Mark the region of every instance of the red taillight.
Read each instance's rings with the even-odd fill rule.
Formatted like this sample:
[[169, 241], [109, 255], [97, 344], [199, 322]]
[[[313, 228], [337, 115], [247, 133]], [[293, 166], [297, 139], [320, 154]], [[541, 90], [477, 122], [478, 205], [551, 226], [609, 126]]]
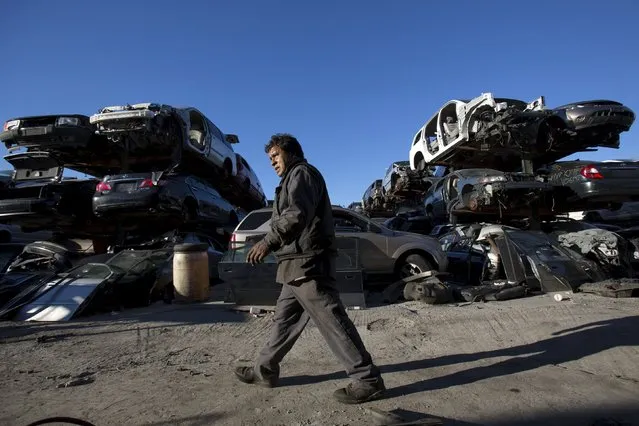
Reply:
[[583, 167], [582, 167], [580, 171], [580, 174], [587, 179], [601, 179], [605, 178], [603, 176], [594, 165], [587, 165]]
[[155, 184], [152, 179], [146, 178], [148, 179], [144, 179], [138, 186], [138, 188], [149, 188], [155, 186]]
[[230, 237], [229, 244], [229, 249], [231, 249], [235, 248], [236, 243], [237, 239], [236, 238], [236, 234], [234, 233], [232, 233]]
[[106, 182], [101, 182], [97, 184], [96, 188], [96, 192], [104, 192], [112, 190], [112, 188], [110, 184]]

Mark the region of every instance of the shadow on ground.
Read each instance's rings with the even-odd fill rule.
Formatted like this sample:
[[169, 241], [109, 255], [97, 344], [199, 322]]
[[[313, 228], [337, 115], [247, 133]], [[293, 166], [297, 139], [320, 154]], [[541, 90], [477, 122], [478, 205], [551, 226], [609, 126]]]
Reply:
[[[175, 417], [170, 419], [170, 420], [146, 423], [140, 423], [144, 426], [171, 426], [175, 425], [184, 426], [205, 426], [219, 424], [221, 423], [215, 423], [222, 420], [227, 416], [223, 413], [210, 413], [201, 415], [178, 418]], [[224, 422], [221, 424], [230, 424], [225, 422]]]
[[[490, 351], [449, 355], [433, 358], [380, 366], [382, 373], [388, 373], [421, 370], [426, 368], [473, 362], [498, 357], [512, 357], [490, 365], [471, 368], [444, 376], [411, 383], [387, 390], [387, 399], [411, 394], [469, 384], [486, 379], [514, 374], [531, 370], [544, 366], [564, 363], [581, 359], [613, 348], [639, 345], [639, 315], [590, 323], [553, 333], [552, 337], [529, 344]], [[308, 375], [284, 377], [280, 380], [281, 386], [303, 385], [346, 377], [343, 372], [334, 372], [324, 375], [308, 376]]]
[[[615, 406], [611, 407], [589, 408], [585, 407], [576, 409], [572, 411], [542, 411], [523, 417], [501, 417], [478, 422], [470, 422], [434, 416], [407, 410], [397, 409], [390, 412], [400, 416], [408, 422], [414, 422], [418, 423], [420, 419], [440, 419], [443, 426], [639, 426], [639, 407]], [[371, 424], [380, 424], [371, 416]], [[425, 422], [422, 424], [437, 424], [433, 422], [429, 423]], [[388, 426], [393, 425], [388, 422]]]

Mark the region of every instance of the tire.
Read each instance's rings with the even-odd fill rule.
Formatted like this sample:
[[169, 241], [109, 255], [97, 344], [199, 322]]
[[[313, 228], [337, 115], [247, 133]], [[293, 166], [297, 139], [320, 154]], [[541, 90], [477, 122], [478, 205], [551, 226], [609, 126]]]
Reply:
[[398, 273], [400, 279], [405, 278], [412, 275], [416, 275], [427, 271], [436, 269], [421, 255], [417, 254], [411, 254], [401, 261], [397, 269]]

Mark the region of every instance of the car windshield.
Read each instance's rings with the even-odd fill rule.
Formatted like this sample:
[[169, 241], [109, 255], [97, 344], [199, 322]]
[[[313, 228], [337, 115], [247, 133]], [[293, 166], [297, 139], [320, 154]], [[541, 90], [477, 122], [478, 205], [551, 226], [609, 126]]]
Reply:
[[66, 276], [67, 278], [82, 279], [96, 279], [103, 280], [108, 278], [114, 272], [108, 265], [100, 263], [90, 263], [78, 267], [68, 272]]
[[259, 228], [271, 219], [272, 213], [272, 209], [267, 211], [256, 211], [249, 213], [237, 228], [237, 231], [254, 230]]
[[[372, 220], [368, 217], [360, 214], [355, 211], [349, 211], [346, 213], [342, 213], [342, 210], [334, 210], [334, 212], [336, 212], [341, 215], [346, 214], [350, 215], [368, 224], [372, 222]], [[374, 224], [377, 226], [381, 228], [388, 229], [387, 227], [383, 225], [382, 221], [379, 222]]]
[[130, 273], [140, 273], [158, 267], [169, 259], [172, 254], [172, 249], [161, 249], [159, 250], [126, 250], [119, 253], [106, 262], [109, 266], [119, 272]]

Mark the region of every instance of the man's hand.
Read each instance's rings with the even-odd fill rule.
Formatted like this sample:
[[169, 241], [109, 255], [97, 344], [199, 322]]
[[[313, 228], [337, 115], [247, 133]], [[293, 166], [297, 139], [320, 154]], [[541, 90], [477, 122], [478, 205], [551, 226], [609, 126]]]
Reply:
[[252, 265], [262, 262], [265, 257], [270, 253], [270, 250], [265, 242], [261, 240], [252, 247], [247, 254], [246, 261]]

